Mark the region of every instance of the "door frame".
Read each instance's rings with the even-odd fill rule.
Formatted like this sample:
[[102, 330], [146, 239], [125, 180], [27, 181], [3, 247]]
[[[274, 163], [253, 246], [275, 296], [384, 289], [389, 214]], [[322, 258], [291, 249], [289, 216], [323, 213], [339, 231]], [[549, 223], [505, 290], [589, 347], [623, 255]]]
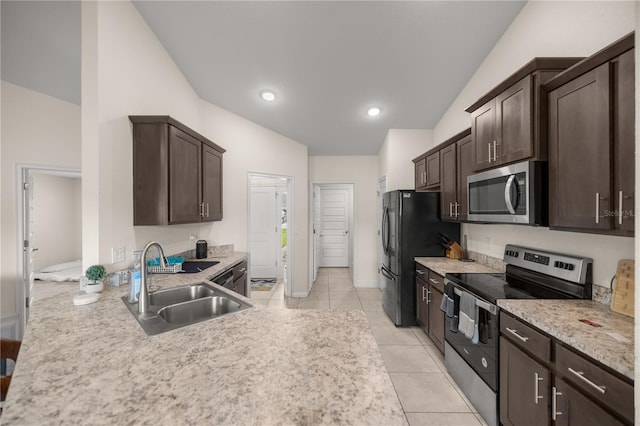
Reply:
[[[357, 219], [358, 215], [357, 206], [357, 193], [358, 187], [356, 181], [344, 180], [315, 180], [309, 182], [309, 194], [313, 194], [314, 185], [319, 186], [321, 190], [323, 186], [328, 186], [343, 185], [350, 188], [349, 193], [349, 204], [351, 208], [350, 219], [350, 229], [349, 233], [351, 236], [349, 251], [349, 269], [351, 269], [354, 288], [358, 282], [357, 253]], [[310, 266], [309, 270], [308, 291], [310, 291], [314, 281], [314, 274], [313, 270], [315, 245], [313, 239], [313, 225], [314, 221], [313, 200], [313, 196], [308, 196], [309, 210], [309, 225], [308, 229], [309, 235], [309, 264]]]
[[[287, 243], [286, 248], [287, 266], [286, 273], [284, 277], [285, 282], [284, 289], [285, 296], [292, 297], [292, 288], [295, 264], [295, 240], [293, 231], [295, 228], [294, 194], [293, 189], [295, 188], [293, 176], [254, 171], [248, 171], [247, 174], [247, 231], [246, 235], [247, 241], [247, 248], [250, 248], [250, 220], [252, 177], [262, 177], [266, 178], [286, 180], [287, 204]], [[247, 296], [250, 297], [251, 268], [248, 267], [247, 281], [248, 292]], [[279, 259], [278, 268], [282, 267]], [[280, 192], [276, 187], [276, 193]]]
[[26, 298], [29, 294], [25, 286], [29, 284], [24, 282], [28, 279], [26, 268], [26, 252], [24, 243], [27, 239], [25, 233], [25, 229], [27, 220], [29, 197], [26, 196], [25, 185], [31, 176], [38, 174], [43, 175], [74, 178], [82, 178], [81, 172], [80, 168], [33, 164], [16, 164], [15, 176], [16, 224], [15, 230], [16, 242], [15, 250], [16, 258], [15, 294], [16, 312], [18, 316], [18, 320], [16, 333], [18, 340], [22, 340], [28, 319], [28, 312], [26, 304]]

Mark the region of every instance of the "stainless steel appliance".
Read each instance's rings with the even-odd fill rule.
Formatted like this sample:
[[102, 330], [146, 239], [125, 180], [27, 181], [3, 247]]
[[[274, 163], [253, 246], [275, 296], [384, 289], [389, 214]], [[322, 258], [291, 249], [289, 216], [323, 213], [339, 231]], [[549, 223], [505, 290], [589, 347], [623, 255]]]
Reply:
[[548, 225], [548, 197], [547, 193], [548, 179], [547, 163], [540, 161], [528, 161], [514, 164], [499, 168], [467, 176], [468, 202], [468, 220], [489, 223], [508, 223], [538, 225]]
[[470, 339], [456, 329], [455, 318], [445, 317], [445, 363], [449, 373], [489, 425], [499, 425], [498, 375], [499, 371], [499, 309], [497, 299], [591, 299], [592, 291], [592, 259], [562, 254], [512, 245], [506, 245], [503, 259], [507, 265], [505, 274], [460, 273], [445, 275], [445, 290], [449, 292], [450, 286], [455, 298], [461, 297], [463, 293], [474, 298], [476, 310], [476, 319], [478, 335]]
[[396, 190], [383, 194], [383, 210], [381, 231], [382, 245], [384, 253], [380, 272], [385, 279], [382, 302], [383, 308], [395, 325], [404, 327], [416, 325], [415, 257], [445, 256], [445, 249], [441, 242], [440, 233], [452, 240], [460, 241], [460, 224], [440, 221], [439, 192], [416, 192], [412, 190]]

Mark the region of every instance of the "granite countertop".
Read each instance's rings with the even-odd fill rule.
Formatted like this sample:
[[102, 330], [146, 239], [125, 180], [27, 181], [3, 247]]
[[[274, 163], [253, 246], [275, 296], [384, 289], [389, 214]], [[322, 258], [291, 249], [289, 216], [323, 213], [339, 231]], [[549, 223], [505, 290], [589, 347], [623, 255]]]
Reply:
[[[2, 425], [43, 424], [297, 424], [407, 424], [402, 409], [362, 310], [270, 310], [258, 307], [154, 336], [147, 336], [120, 298], [128, 293], [128, 286], [106, 287], [97, 303], [78, 307], [73, 305], [72, 298], [77, 289], [70, 289], [40, 300], [33, 306], [2, 417]], [[245, 258], [245, 254], [237, 253], [200, 274], [153, 275], [153, 287], [170, 287], [209, 278]]]
[[[588, 300], [510, 300], [498, 300], [498, 306], [581, 352], [609, 367], [632, 380], [634, 376], [634, 319], [614, 312], [606, 305]], [[578, 320], [585, 319], [598, 323], [602, 327], [594, 327]]]
[[501, 271], [481, 263], [475, 262], [463, 262], [456, 259], [452, 259], [444, 257], [416, 257], [414, 260], [424, 266], [443, 276], [447, 273], [500, 273]]

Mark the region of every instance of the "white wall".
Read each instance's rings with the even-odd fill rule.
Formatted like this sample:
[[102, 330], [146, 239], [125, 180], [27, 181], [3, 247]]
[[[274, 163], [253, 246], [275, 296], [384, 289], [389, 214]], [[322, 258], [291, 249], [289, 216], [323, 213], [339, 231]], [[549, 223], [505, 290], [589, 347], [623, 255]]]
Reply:
[[[194, 248], [195, 242], [189, 237], [205, 238], [213, 244], [234, 244], [237, 251], [247, 250], [247, 172], [271, 173], [291, 176], [294, 180], [295, 230], [295, 265], [294, 286], [306, 284], [307, 268], [307, 147], [200, 99], [134, 7], [130, 2], [82, 2], [82, 60], [83, 164], [86, 171], [83, 177], [83, 261], [87, 264], [98, 263], [107, 264], [110, 270], [121, 269], [131, 260], [133, 249], [142, 247], [147, 241], [158, 240], [165, 248], [167, 254]], [[216, 224], [133, 227], [132, 180], [132, 133], [128, 115], [169, 115], [209, 138], [227, 150], [224, 156], [223, 182], [224, 202], [223, 221]], [[110, 266], [111, 248], [125, 246], [127, 262]]]
[[235, 244], [236, 250], [246, 251], [248, 246], [248, 174], [273, 174], [287, 176], [293, 178], [293, 194], [288, 194], [294, 209], [294, 215], [289, 217], [288, 239], [293, 239], [294, 250], [291, 254], [294, 270], [292, 295], [306, 291], [308, 279], [308, 220], [307, 147], [291, 139], [285, 137], [205, 101], [200, 101], [202, 127], [203, 133], [225, 149], [223, 168], [224, 218], [222, 222], [214, 224], [212, 229], [201, 235], [214, 244]]
[[1, 300], [0, 315], [5, 316], [15, 313], [15, 288], [17, 281], [16, 263], [21, 260], [16, 258], [18, 244], [16, 239], [18, 235], [17, 231], [16, 204], [19, 200], [16, 188], [16, 164], [42, 165], [75, 168], [80, 168], [80, 107], [7, 82], [2, 81], [1, 114], [2, 118], [1, 137], [2, 141], [1, 152], [1, 208], [2, 213], [1, 232], [1, 254], [2, 260], [0, 296]]
[[[634, 30], [635, 2], [528, 2], [442, 118], [434, 129], [433, 145], [470, 126], [470, 115], [463, 110], [535, 56], [588, 56]], [[578, 233], [550, 231], [546, 228], [537, 228], [507, 225], [487, 225], [463, 224], [462, 232], [469, 236], [469, 249], [500, 258], [506, 242], [594, 257], [594, 283], [607, 288], [616, 270], [617, 261], [622, 258], [634, 259], [634, 242], [633, 238], [612, 237]]]
[[354, 285], [358, 287], [377, 287], [377, 206], [378, 157], [374, 156], [309, 156], [309, 182], [355, 182], [355, 200], [357, 235], [354, 244]]
[[435, 145], [433, 142], [433, 131], [424, 129], [390, 129], [387, 134], [378, 154], [378, 161], [379, 177], [386, 176], [387, 191], [402, 189], [415, 189], [415, 179], [413, 159], [426, 151], [431, 147]]
[[34, 270], [37, 271], [47, 266], [70, 261], [81, 258], [82, 252], [81, 217], [81, 180], [77, 178], [72, 178], [40, 174], [36, 174], [33, 179], [33, 246], [39, 248], [34, 257]]

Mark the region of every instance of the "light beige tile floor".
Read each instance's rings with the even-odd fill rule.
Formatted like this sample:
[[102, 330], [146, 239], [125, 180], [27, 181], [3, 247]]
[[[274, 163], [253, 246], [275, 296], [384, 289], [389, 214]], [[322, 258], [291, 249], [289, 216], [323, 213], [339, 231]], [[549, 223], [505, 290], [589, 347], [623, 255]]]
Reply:
[[283, 284], [279, 282], [268, 292], [252, 292], [251, 297], [255, 302], [270, 309], [362, 309], [367, 317], [369, 324], [406, 415], [408, 423], [412, 426], [473, 426], [486, 425], [446, 371], [443, 356], [419, 327], [396, 328], [384, 312], [381, 305], [382, 292], [378, 289], [354, 289], [349, 269], [345, 268], [321, 268], [308, 298], [295, 298], [285, 297]]

